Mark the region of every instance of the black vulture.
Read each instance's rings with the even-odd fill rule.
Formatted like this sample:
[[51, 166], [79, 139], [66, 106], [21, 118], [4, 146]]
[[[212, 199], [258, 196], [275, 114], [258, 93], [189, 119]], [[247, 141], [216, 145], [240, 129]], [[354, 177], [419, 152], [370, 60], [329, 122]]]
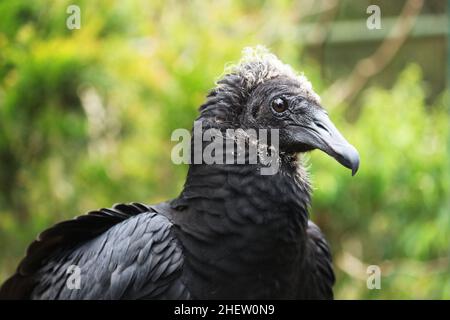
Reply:
[[[245, 163], [190, 163], [184, 188], [178, 198], [154, 205], [136, 203], [115, 205], [110, 209], [100, 209], [57, 224], [41, 233], [29, 247], [15, 274], [4, 283], [0, 290], [0, 298], [7, 299], [332, 299], [335, 279], [329, 247], [321, 231], [309, 218], [311, 189], [302, 154], [319, 148], [356, 174], [359, 164], [359, 154], [337, 130], [320, 104], [320, 99], [305, 76], [297, 73], [264, 48], [246, 48], [240, 62], [227, 70], [208, 95], [198, 118], [204, 130], [212, 128], [221, 134], [227, 134], [227, 129], [277, 129], [279, 133], [279, 147], [274, 149], [271, 141], [262, 145], [268, 153], [275, 154], [279, 169], [273, 174], [262, 174], [261, 170], [270, 164], [262, 161], [249, 162], [249, 152], [245, 150]], [[68, 280], [72, 266], [79, 268], [79, 286], [69, 286]], [[244, 141], [246, 146], [256, 142], [248, 136]], [[239, 154], [235, 151], [233, 143], [233, 157]]]

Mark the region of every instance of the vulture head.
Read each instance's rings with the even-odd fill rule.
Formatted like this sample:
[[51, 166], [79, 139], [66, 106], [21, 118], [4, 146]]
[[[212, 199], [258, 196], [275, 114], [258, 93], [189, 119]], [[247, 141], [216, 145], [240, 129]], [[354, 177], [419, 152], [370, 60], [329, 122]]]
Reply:
[[262, 46], [244, 49], [243, 56], [239, 63], [228, 68], [223, 77], [218, 80], [217, 85], [210, 93], [206, 102], [200, 109], [201, 113], [200, 119], [219, 129], [239, 128], [246, 129], [278, 129], [280, 153], [293, 155], [319, 149], [336, 159], [339, 163], [352, 170], [352, 176], [357, 172], [359, 165], [359, 153], [341, 134], [330, 119], [326, 111], [321, 105], [320, 98], [314, 91], [311, 84], [305, 76], [297, 74], [290, 66], [283, 63], [273, 54]]

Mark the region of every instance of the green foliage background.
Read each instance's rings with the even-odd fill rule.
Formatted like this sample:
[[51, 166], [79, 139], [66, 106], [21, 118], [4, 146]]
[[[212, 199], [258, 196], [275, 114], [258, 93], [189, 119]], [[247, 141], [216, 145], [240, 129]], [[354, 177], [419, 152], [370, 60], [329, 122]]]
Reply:
[[[187, 167], [172, 165], [170, 133], [177, 128], [190, 128], [207, 91], [211, 88], [227, 63], [238, 60], [243, 46], [262, 44], [268, 46], [284, 60], [307, 74], [319, 93], [330, 84], [323, 82], [318, 64], [308, 59], [296, 34], [296, 15], [301, 9], [301, 3], [285, 1], [268, 2], [192, 1], [32, 1], [0, 1], [0, 283], [13, 272], [27, 245], [39, 232], [56, 222], [112, 203], [133, 201], [154, 202], [177, 196], [183, 184]], [[361, 153], [361, 169], [353, 179], [347, 170], [322, 153], [312, 152], [309, 163], [315, 190], [311, 217], [323, 228], [332, 247], [337, 275], [336, 297], [341, 299], [364, 298], [377, 299], [450, 298], [449, 239], [450, 228], [449, 117], [448, 94], [444, 92], [432, 105], [427, 106], [421, 66], [412, 64], [398, 74], [393, 88], [368, 87], [361, 95], [361, 107], [356, 118], [348, 121], [348, 105], [333, 106], [332, 101], [325, 101], [336, 124]], [[66, 25], [68, 4], [77, 4], [81, 7], [82, 25], [81, 30], [67, 30]], [[382, 273], [382, 290], [368, 290], [366, 268], [371, 264], [380, 266]]]

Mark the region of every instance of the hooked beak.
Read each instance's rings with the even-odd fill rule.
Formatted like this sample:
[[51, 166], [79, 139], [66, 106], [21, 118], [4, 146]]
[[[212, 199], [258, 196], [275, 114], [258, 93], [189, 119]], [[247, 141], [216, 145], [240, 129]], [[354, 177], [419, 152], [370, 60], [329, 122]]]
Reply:
[[342, 165], [352, 170], [352, 175], [355, 175], [359, 167], [360, 160], [358, 151], [346, 140], [333, 124], [324, 110], [320, 109], [316, 109], [313, 116], [313, 120], [306, 125], [300, 125], [296, 126], [295, 139], [299, 143], [308, 147], [311, 149], [320, 149], [337, 160]]

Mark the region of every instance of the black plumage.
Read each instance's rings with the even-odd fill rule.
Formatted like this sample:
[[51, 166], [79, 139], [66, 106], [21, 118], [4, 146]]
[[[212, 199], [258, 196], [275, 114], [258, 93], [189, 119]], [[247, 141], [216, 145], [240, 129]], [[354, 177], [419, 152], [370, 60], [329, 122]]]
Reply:
[[[272, 175], [261, 175], [261, 168], [268, 164], [191, 164], [184, 188], [179, 197], [170, 201], [151, 206], [137, 203], [116, 205], [111, 209], [103, 209], [60, 223], [45, 231], [32, 243], [14, 275], [4, 283], [0, 290], [0, 298], [13, 299], [225, 299], [259, 299], [263, 298], [286, 299], [329, 299], [333, 297], [332, 287], [335, 280], [328, 245], [318, 227], [309, 220], [308, 211], [311, 190], [306, 172], [298, 154], [317, 148], [324, 151], [355, 172], [360, 164], [357, 152], [339, 133], [320, 106], [320, 100], [305, 77], [296, 75], [292, 69], [264, 50], [248, 50], [243, 60], [220, 80], [200, 109], [199, 119], [204, 129], [213, 128], [225, 136], [227, 129], [280, 129], [279, 171]], [[67, 285], [67, 270], [72, 264], [81, 268], [80, 289], [70, 289]], [[249, 137], [244, 143], [253, 143]]]

